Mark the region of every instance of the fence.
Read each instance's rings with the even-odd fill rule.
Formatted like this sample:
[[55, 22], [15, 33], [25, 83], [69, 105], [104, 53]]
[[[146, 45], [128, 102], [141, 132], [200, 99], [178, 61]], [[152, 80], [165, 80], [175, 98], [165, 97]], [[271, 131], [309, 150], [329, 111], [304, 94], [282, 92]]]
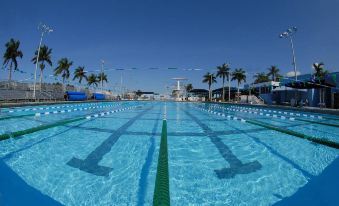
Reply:
[[[36, 94], [34, 99], [34, 87], [33, 83], [27, 82], [10, 81], [4, 80], [6, 81], [0, 81], [0, 102], [8, 102], [31, 101], [35, 100], [44, 101], [52, 101], [63, 100], [64, 98], [65, 91], [77, 91], [86, 93], [87, 97], [91, 97], [95, 90], [96, 89], [91, 89], [83, 87], [79, 87], [72, 85], [63, 85], [60, 83], [43, 83], [42, 85], [38, 84], [36, 86]], [[103, 94], [104, 93], [109, 100], [114, 98], [112, 93], [104, 90]]]

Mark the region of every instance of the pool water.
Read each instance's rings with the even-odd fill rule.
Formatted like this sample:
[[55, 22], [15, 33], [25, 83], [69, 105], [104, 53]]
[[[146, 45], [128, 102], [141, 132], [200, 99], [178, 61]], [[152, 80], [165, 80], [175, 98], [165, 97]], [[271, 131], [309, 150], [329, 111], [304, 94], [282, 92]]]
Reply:
[[85, 103], [2, 109], [0, 120], [0, 134], [14, 134], [14, 132], [79, 117], [85, 117], [78, 121], [38, 131], [18, 137], [0, 141], [0, 205], [152, 205], [157, 168], [162, 122], [165, 113], [168, 129], [168, 154], [170, 195], [171, 205], [334, 205], [338, 205], [335, 194], [338, 190], [339, 170], [339, 149], [312, 142], [287, 134], [249, 123], [247, 120], [259, 121], [268, 125], [339, 143], [339, 117], [335, 116], [282, 110], [271, 108], [264, 111], [254, 107], [199, 103], [154, 102], [122, 102]]

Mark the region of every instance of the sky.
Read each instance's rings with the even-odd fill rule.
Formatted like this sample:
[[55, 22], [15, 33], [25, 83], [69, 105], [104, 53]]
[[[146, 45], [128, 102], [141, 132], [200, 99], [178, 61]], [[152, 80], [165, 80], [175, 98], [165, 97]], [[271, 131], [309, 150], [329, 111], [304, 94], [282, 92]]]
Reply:
[[[175, 85], [173, 77], [184, 77], [188, 79], [185, 83], [192, 83], [194, 88], [209, 88], [202, 81], [202, 77], [207, 71], [216, 72], [216, 66], [229, 62], [232, 69], [239, 68], [246, 70], [248, 84], [253, 81], [253, 75], [258, 72], [267, 72], [267, 68], [273, 65], [278, 66], [283, 75], [293, 70], [290, 44], [288, 39], [280, 39], [278, 35], [293, 25], [299, 29], [293, 37], [295, 45], [297, 68], [303, 74], [312, 72], [311, 64], [315, 62], [324, 62], [328, 71], [339, 71], [339, 0], [255, 0], [134, 0], [99, 0], [95, 1], [65, 0], [38, 1], [0, 0], [0, 52], [2, 57], [5, 50], [5, 43], [11, 38], [21, 41], [20, 48], [24, 55], [19, 61], [19, 69], [28, 73], [14, 72], [14, 79], [19, 80], [30, 78], [35, 68], [31, 61], [40, 39], [40, 33], [37, 28], [40, 22], [48, 24], [55, 30], [44, 37], [43, 43], [52, 49], [53, 67], [46, 66], [45, 75], [52, 75], [59, 59], [67, 56], [73, 63], [71, 73], [79, 66], [85, 66], [87, 71], [100, 70], [102, 58], [105, 62], [104, 68], [109, 80], [107, 87], [114, 89], [122, 84], [131, 90], [153, 91], [163, 93], [166, 87]], [[0, 68], [0, 79], [7, 79], [7, 71]], [[222, 86], [219, 78], [218, 83], [212, 87], [216, 88]], [[44, 81], [51, 81], [55, 78], [49, 78]], [[155, 71], [148, 68], [160, 68]], [[166, 68], [178, 68], [173, 71]], [[191, 71], [186, 69], [200, 69]], [[138, 68], [134, 70], [125, 69]]]

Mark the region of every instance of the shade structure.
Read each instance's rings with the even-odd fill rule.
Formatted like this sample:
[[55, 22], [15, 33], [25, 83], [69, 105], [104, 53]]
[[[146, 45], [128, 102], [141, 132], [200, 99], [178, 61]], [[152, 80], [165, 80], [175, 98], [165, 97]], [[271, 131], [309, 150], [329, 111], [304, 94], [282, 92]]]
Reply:
[[336, 76], [335, 74], [333, 75], [326, 75], [324, 79], [319, 79], [313, 78], [308, 80], [294, 81], [289, 82], [284, 85], [287, 87], [289, 87], [299, 89], [312, 89], [323, 88], [336, 87]]

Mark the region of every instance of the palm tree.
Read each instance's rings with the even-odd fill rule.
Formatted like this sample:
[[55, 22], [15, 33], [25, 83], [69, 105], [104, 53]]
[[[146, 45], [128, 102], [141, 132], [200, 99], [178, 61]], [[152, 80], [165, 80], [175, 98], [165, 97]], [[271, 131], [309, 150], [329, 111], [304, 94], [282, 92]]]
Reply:
[[190, 83], [185, 86], [186, 94], [187, 99], [188, 98], [188, 94], [192, 89], [193, 91], [193, 87], [191, 83]]
[[280, 77], [279, 72], [280, 71], [277, 66], [270, 66], [272, 67], [268, 68], [269, 72], [268, 71], [268, 76], [271, 76], [272, 77], [272, 81], [276, 81], [276, 80], [279, 75]]
[[[218, 71], [217, 72], [216, 77], [218, 77], [222, 78], [222, 86], [223, 88], [222, 101], [226, 100], [225, 99], [225, 95], [224, 82], [226, 77], [228, 82], [230, 82], [229, 76], [230, 72], [230, 70], [229, 65], [224, 63], [225, 64], [221, 64], [223, 65], [217, 67]], [[229, 83], [229, 88], [228, 88], [230, 92], [230, 85]], [[230, 99], [230, 94], [228, 99], [229, 101]]]
[[97, 76], [98, 80], [98, 82], [101, 82], [101, 87], [103, 87], [103, 84], [104, 80], [107, 84], [108, 81], [107, 76], [103, 71], [101, 74], [100, 72]]
[[87, 82], [89, 86], [93, 85], [98, 86], [98, 79], [97, 75], [93, 74], [90, 74], [87, 79]]
[[[317, 80], [319, 80], [320, 83], [322, 79], [323, 81], [325, 77], [325, 75], [329, 72], [324, 69], [324, 63], [320, 62], [321, 63], [313, 63], [313, 65], [312, 66], [315, 71], [314, 70], [314, 75]], [[325, 93], [324, 93], [322, 88], [319, 88], [319, 93], [320, 103], [324, 103], [324, 99]]]
[[283, 75], [278, 74], [276, 77], [276, 81], [280, 82], [284, 77]]
[[85, 79], [87, 80], [87, 76], [86, 74], [85, 67], [83, 66], [79, 66], [79, 67], [75, 69], [74, 74], [73, 80], [78, 79], [79, 79], [79, 83], [81, 84], [82, 80]]
[[314, 76], [319, 80], [321, 80], [325, 78], [325, 74], [328, 72], [324, 69], [324, 63], [320, 62], [321, 63], [313, 63], [313, 65], [312, 66], [315, 71], [314, 72]]
[[185, 88], [186, 92], [190, 92], [193, 88], [192, 84], [190, 83], [186, 85]]
[[213, 99], [212, 98], [211, 87], [212, 84], [217, 82], [216, 79], [216, 78], [213, 73], [211, 73], [207, 72], [203, 77], [203, 81], [201, 82], [206, 83], [208, 83], [209, 89], [209, 100]]
[[[41, 89], [43, 75], [43, 71], [45, 67], [45, 60], [51, 67], [52, 65], [51, 57], [52, 49], [50, 49], [45, 45], [43, 45], [40, 50], [39, 55], [38, 63], [39, 62], [41, 62], [39, 66], [40, 68], [40, 91]], [[38, 49], [37, 51], [36, 49], [35, 54], [31, 61], [35, 64], [37, 63]]]
[[269, 79], [268, 75], [263, 72], [259, 73], [258, 73], [254, 75], [255, 80], [254, 83], [258, 83], [267, 82], [269, 81]]
[[237, 80], [237, 93], [239, 96], [240, 98], [240, 94], [239, 87], [242, 81], [246, 82], [246, 76], [245, 71], [241, 68], [237, 69], [235, 69], [235, 70], [232, 74], [232, 79], [230, 80], [234, 81], [232, 80]]
[[9, 64], [10, 64], [9, 75], [8, 80], [11, 81], [12, 77], [13, 63], [14, 65], [14, 70], [17, 70], [18, 66], [17, 57], [22, 58], [23, 56], [23, 54], [21, 50], [19, 50], [20, 42], [21, 41], [16, 41], [12, 38], [11, 37], [10, 41], [5, 44], [6, 50], [3, 57], [4, 59], [3, 66], [5, 67]]
[[64, 85], [65, 79], [68, 79], [70, 75], [70, 71], [69, 70], [71, 65], [72, 67], [73, 62], [68, 60], [67, 58], [63, 58], [58, 61], [58, 67], [54, 69], [54, 75], [56, 75], [56, 76], [61, 74], [61, 75], [63, 79], [63, 87]]

